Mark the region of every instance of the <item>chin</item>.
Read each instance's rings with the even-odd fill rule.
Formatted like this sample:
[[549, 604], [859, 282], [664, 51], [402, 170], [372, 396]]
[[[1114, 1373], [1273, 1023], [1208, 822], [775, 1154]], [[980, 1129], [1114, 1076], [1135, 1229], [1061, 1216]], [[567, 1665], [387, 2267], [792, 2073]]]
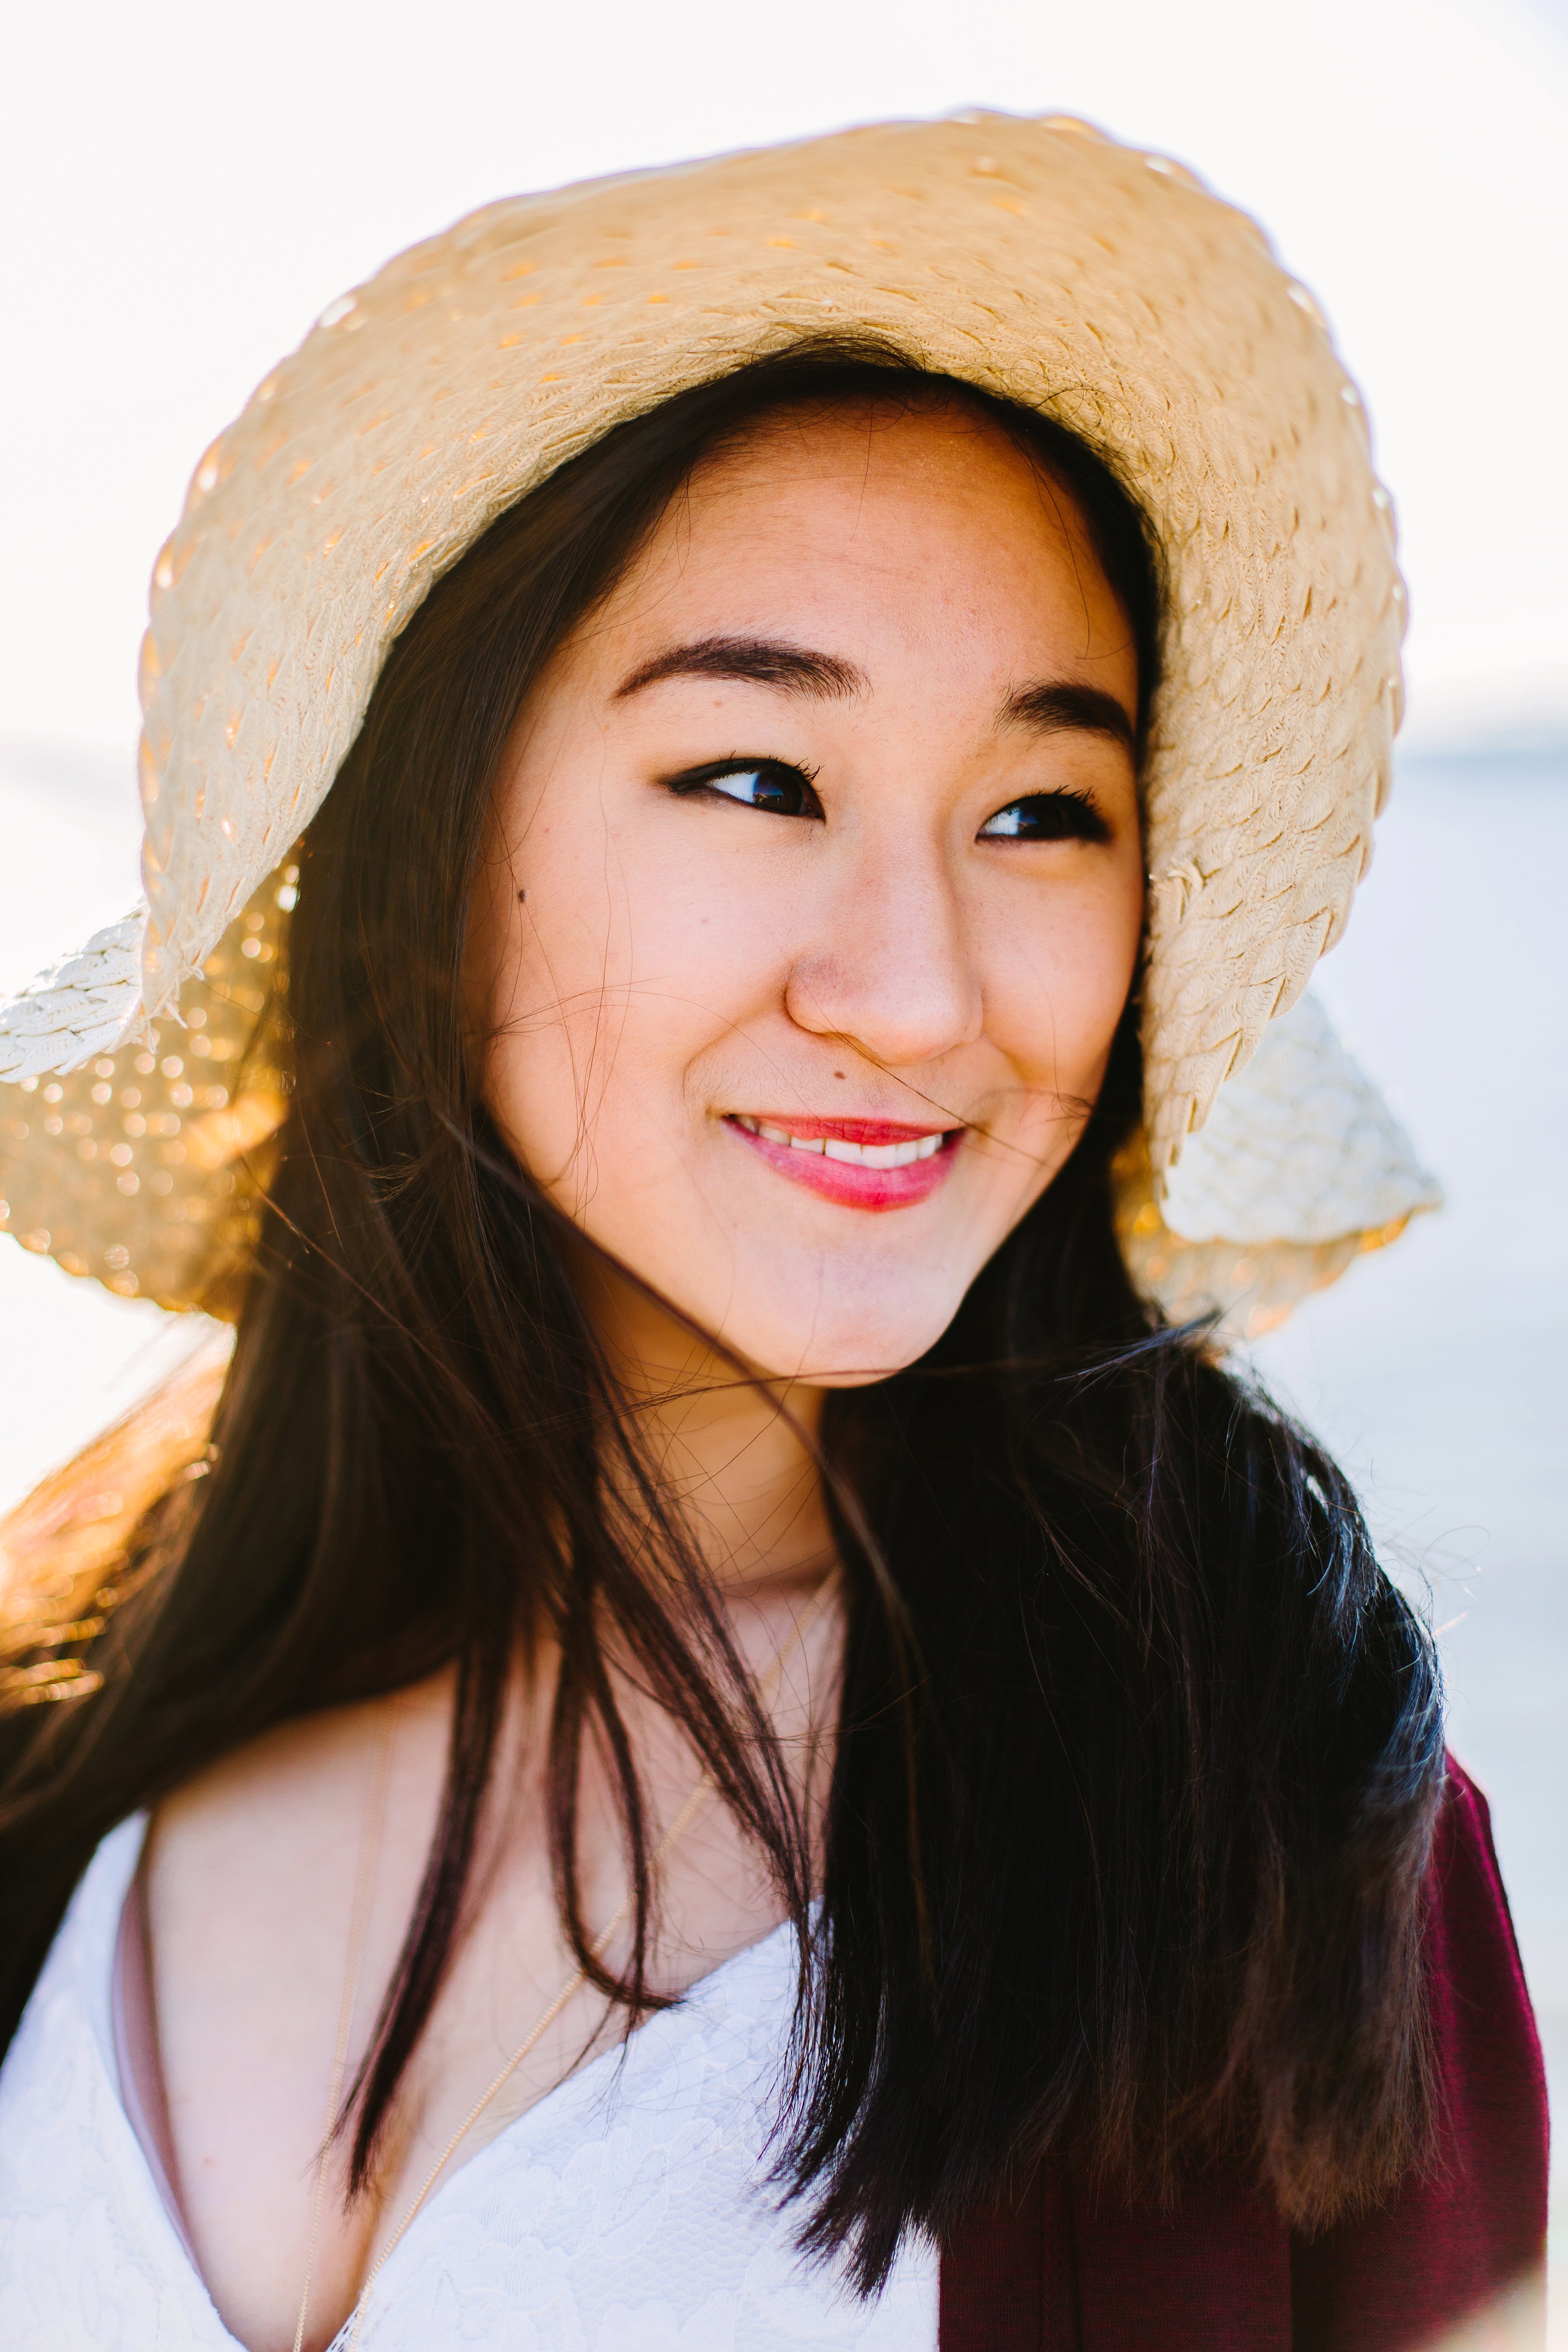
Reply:
[[745, 1331], [731, 1328], [723, 1333], [724, 1340], [767, 1378], [795, 1380], [821, 1388], [855, 1388], [885, 1379], [914, 1363], [932, 1347], [958, 1311], [962, 1293], [931, 1303], [925, 1313], [911, 1314], [907, 1297], [880, 1314], [827, 1312], [813, 1323], [802, 1325], [797, 1310], [765, 1321], [749, 1315]]

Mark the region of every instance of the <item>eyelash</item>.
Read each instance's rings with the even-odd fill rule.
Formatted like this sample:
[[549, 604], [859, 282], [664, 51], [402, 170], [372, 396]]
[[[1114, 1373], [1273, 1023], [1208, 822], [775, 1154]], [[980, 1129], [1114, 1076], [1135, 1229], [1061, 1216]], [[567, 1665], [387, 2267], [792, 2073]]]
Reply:
[[[679, 798], [711, 793], [739, 806], [749, 806], [799, 820], [821, 821], [826, 814], [814, 789], [814, 772], [783, 761], [742, 757], [705, 764], [665, 780], [667, 788]], [[984, 825], [976, 838], [1053, 841], [1074, 839], [1101, 844], [1110, 838], [1109, 826], [1089, 795], [1067, 789], [1022, 796], [995, 812], [985, 821], [988, 827], [1015, 810], [1049, 811], [1056, 821], [1052, 829], [1030, 835], [1019, 830], [988, 835]], [[739, 794], [716, 793], [715, 788], [726, 781], [743, 777], [777, 781], [786, 793], [808, 803], [792, 808], [770, 807], [765, 801], [744, 801]]]
[[1087, 794], [1070, 790], [1059, 790], [1047, 793], [1024, 795], [994, 813], [985, 822], [989, 826], [1015, 810], [1035, 808], [1050, 811], [1059, 821], [1056, 829], [1031, 836], [1017, 832], [988, 835], [984, 826], [976, 838], [1058, 841], [1071, 839], [1100, 844], [1110, 841], [1110, 830], [1098, 807]]
[[748, 803], [735, 793], [716, 793], [734, 805], [759, 808], [764, 813], [820, 822], [825, 814], [814, 788], [813, 772], [774, 760], [740, 757], [709, 763], [665, 780], [668, 789], [678, 797], [692, 797], [712, 791], [724, 781], [747, 776], [776, 781], [808, 803], [803, 807], [780, 809], [754, 801]]

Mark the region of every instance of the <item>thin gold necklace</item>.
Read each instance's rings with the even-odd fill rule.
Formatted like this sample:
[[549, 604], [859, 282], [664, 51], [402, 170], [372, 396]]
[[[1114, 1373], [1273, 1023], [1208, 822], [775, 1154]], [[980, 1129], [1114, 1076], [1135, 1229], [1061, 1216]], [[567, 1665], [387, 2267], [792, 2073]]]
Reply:
[[[396, 1712], [395, 1703], [384, 1729], [363, 1836], [327, 2112], [313, 2184], [311, 2224], [292, 2352], [302, 2352], [323, 2209], [328, 2164], [336, 2127], [363, 1957], [375, 1872], [384, 1831]], [[344, 2326], [352, 2326], [343, 2352], [356, 2352], [372, 2289], [467, 2134], [588, 1979], [588, 1968], [580, 1964], [564, 1982], [451, 2136], [367, 2274]], [[770, 1704], [787, 1664], [837, 1587], [838, 1570], [828, 1573], [757, 1687], [763, 1705]], [[649, 1874], [657, 1871], [714, 1793], [711, 1778], [706, 1767], [648, 1860]], [[594, 1958], [601, 1958], [635, 1907], [635, 1889], [628, 1894], [592, 1947]]]

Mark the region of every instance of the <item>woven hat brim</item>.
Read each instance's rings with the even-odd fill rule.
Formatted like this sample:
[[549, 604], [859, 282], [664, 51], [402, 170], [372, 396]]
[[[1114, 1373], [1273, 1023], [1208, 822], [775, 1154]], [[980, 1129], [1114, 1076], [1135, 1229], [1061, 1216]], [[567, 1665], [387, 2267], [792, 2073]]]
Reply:
[[142, 665], [145, 921], [135, 973], [121, 925], [0, 1014], [0, 1077], [24, 1082], [118, 1055], [146, 1022], [167, 1025], [322, 801], [359, 724], [388, 647], [436, 580], [506, 507], [616, 424], [800, 336], [851, 329], [1061, 421], [1098, 449], [1149, 516], [1167, 575], [1163, 667], [1145, 772], [1151, 895], [1144, 990], [1145, 1137], [1155, 1192], [1343, 925], [1389, 777], [1404, 610], [1388, 499], [1373, 475], [1362, 408], [1309, 295], [1280, 270], [1257, 226], [1165, 159], [1121, 147], [1078, 122], [991, 116], [891, 125], [493, 205], [405, 254], [329, 310], [201, 460], [181, 521], [157, 561]]

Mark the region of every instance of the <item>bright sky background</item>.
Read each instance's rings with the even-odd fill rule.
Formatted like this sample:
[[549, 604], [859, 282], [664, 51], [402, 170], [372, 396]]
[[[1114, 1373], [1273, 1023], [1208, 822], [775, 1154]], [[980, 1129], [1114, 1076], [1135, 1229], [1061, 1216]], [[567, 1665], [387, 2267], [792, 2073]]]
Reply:
[[0, 573], [0, 733], [76, 737], [128, 759], [136, 719], [132, 679], [149, 570], [199, 452], [326, 303], [403, 246], [499, 194], [888, 115], [935, 113], [967, 105], [1075, 112], [1191, 164], [1268, 226], [1289, 266], [1317, 290], [1370, 404], [1380, 463], [1397, 498], [1413, 589], [1412, 732], [1430, 744], [1531, 731], [1568, 740], [1568, 17], [1560, 0], [794, 0], [773, 9], [728, 0], [599, 0], [599, 5], [500, 5], [498, 0], [270, 0], [261, 8], [222, 0], [89, 0], [14, 15], [6, 41], [7, 121], [0, 193], [5, 363], [0, 371], [0, 468], [6, 546]]

